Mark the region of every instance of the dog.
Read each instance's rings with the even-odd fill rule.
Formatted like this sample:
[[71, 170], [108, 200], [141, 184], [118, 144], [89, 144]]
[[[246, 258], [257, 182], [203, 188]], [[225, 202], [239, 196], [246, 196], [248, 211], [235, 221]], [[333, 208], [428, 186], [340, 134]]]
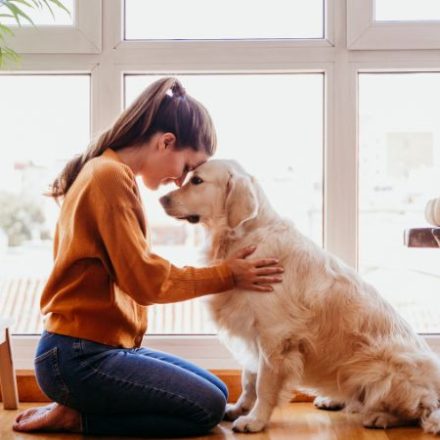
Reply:
[[293, 390], [304, 389], [316, 395], [315, 406], [322, 409], [342, 409], [359, 413], [364, 427], [385, 428], [418, 423], [429, 433], [440, 434], [440, 360], [385, 299], [354, 270], [307, 238], [288, 220], [281, 218], [271, 206], [260, 185], [237, 162], [228, 160], [211, 160], [196, 168], [182, 187], [163, 196], [160, 201], [167, 214], [176, 218], [204, 225], [208, 232], [209, 244], [206, 255], [209, 263], [221, 261], [243, 247], [257, 244], [253, 257], [277, 257], [285, 271], [282, 283], [274, 285], [273, 293], [259, 293], [235, 289], [222, 293], [207, 296], [208, 307], [222, 339], [242, 365], [242, 393], [235, 404], [228, 404], [224, 418], [233, 421], [232, 429], [239, 432], [259, 432], [265, 428], [276, 406], [291, 399]]

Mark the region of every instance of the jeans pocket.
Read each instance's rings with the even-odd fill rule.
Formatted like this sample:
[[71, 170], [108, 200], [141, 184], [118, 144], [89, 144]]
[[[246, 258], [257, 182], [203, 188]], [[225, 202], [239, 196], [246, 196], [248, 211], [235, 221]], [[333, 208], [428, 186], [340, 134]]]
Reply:
[[58, 347], [54, 347], [37, 356], [34, 361], [36, 377], [39, 386], [46, 395], [48, 397], [54, 401], [61, 404], [66, 405], [69, 399], [69, 390], [61, 375], [58, 358]]

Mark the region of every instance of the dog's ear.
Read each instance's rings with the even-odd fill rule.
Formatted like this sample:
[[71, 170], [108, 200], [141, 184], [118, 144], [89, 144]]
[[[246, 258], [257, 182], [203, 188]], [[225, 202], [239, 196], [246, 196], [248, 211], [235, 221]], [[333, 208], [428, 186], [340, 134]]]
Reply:
[[231, 228], [236, 228], [251, 219], [256, 217], [259, 205], [255, 190], [251, 182], [251, 178], [247, 176], [234, 175], [231, 175], [227, 185], [227, 193], [225, 207], [228, 223]]

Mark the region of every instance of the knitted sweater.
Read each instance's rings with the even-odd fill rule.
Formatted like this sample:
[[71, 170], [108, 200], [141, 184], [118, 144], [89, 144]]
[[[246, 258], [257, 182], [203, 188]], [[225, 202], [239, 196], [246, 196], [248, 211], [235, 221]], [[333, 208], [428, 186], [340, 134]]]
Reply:
[[177, 302], [211, 293], [221, 292], [233, 287], [232, 274], [225, 264], [202, 268], [187, 267], [179, 268], [162, 258], [150, 252], [148, 241], [148, 230], [142, 204], [134, 174], [113, 149], [107, 149], [102, 155], [87, 162], [64, 198], [56, 229], [54, 243], [54, 265], [41, 297], [41, 310], [45, 316], [45, 326], [48, 331], [98, 342], [109, 345], [129, 348], [139, 346], [147, 327], [146, 307], [151, 304]]

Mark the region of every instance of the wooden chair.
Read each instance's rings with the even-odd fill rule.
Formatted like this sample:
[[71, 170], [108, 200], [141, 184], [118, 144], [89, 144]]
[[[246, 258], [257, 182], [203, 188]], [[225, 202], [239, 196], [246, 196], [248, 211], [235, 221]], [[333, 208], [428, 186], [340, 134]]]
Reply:
[[3, 402], [4, 409], [18, 409], [18, 395], [16, 377], [13, 362], [12, 355], [9, 332], [9, 328], [11, 324], [11, 320], [0, 319], [0, 379]]

